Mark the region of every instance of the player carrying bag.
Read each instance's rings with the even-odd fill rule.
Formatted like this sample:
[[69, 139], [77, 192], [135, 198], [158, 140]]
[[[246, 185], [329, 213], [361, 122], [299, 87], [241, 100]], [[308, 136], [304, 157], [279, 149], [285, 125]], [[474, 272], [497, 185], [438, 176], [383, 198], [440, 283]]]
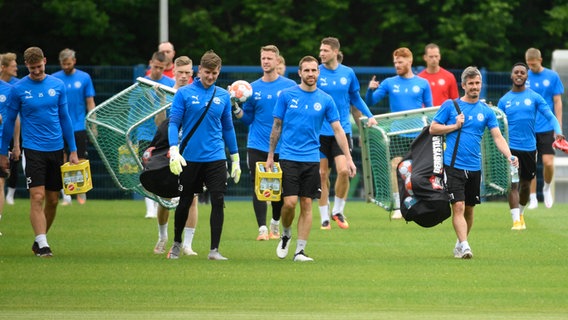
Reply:
[[[140, 182], [145, 189], [163, 198], [171, 198], [180, 196], [182, 186], [179, 183], [179, 176], [172, 173], [169, 166], [170, 161], [169, 150], [168, 128], [169, 124], [169, 117], [159, 125], [156, 133], [148, 149], [144, 151], [143, 160], [143, 170], [140, 176]], [[212, 96], [205, 109], [196, 123], [188, 134], [180, 144], [179, 153], [182, 154], [189, 140], [201, 123], [207, 112], [215, 95], [216, 87]]]
[[[407, 174], [407, 180], [397, 169], [397, 176], [399, 189], [399, 193], [402, 195], [400, 204], [401, 212], [407, 222], [412, 221], [423, 227], [432, 227], [438, 225], [451, 216], [450, 197], [447, 191], [444, 179], [443, 142], [443, 136], [437, 135], [431, 135], [429, 132], [430, 127], [428, 124], [415, 139], [412, 143], [408, 154], [402, 159], [401, 164], [406, 160], [411, 160], [411, 169], [410, 174]], [[451, 167], [455, 162], [461, 129], [459, 129], [454, 151], [452, 156]], [[459, 115], [462, 112], [454, 99], [454, 104]]]

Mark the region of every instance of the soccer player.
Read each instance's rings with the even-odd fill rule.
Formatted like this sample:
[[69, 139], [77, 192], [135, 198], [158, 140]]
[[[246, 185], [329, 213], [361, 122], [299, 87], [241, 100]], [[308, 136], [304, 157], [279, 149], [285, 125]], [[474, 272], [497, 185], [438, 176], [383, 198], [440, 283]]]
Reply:
[[[247, 159], [252, 183], [254, 187], [256, 175], [256, 162], [261, 162], [267, 159], [269, 148], [269, 142], [273, 121], [272, 113], [277, 99], [282, 90], [289, 87], [296, 86], [295, 82], [278, 74], [276, 69], [279, 59], [279, 49], [273, 45], [267, 45], [260, 48], [260, 61], [264, 76], [251, 83], [253, 94], [243, 105], [242, 109], [235, 104], [234, 115], [249, 127], [247, 147]], [[279, 226], [282, 201], [271, 202], [272, 216], [270, 224], [270, 234], [266, 224], [267, 202], [258, 200], [253, 189], [253, 206], [258, 227], [258, 233], [257, 240], [280, 239]], [[279, 146], [275, 151], [275, 161], [278, 161]]]
[[[323, 38], [320, 44], [320, 56], [321, 63], [319, 67], [320, 72], [317, 85], [319, 89], [330, 95], [333, 99], [340, 115], [340, 123], [345, 133], [349, 146], [349, 153], [352, 149], [350, 113], [352, 105], [369, 118], [367, 125], [371, 126], [377, 123], [369, 109], [361, 97], [359, 81], [352, 69], [338, 62], [338, 55], [340, 51], [340, 43], [338, 39], [333, 37]], [[334, 136], [334, 131], [328, 123], [324, 121], [320, 135], [320, 164], [321, 196], [319, 200], [319, 207], [321, 223], [321, 229], [330, 229], [329, 203], [330, 185], [329, 179], [331, 163], [335, 163], [335, 167], [337, 175], [334, 188], [335, 194], [332, 217], [339, 227], [345, 229], [349, 227], [344, 211], [350, 184], [349, 175], [346, 164], [347, 158], [339, 146]]]
[[[2, 121], [5, 117], [6, 111], [9, 107], [11, 95], [12, 86], [6, 82], [0, 79], [0, 130], [2, 127]], [[0, 219], [1, 221], [5, 201], [4, 196], [4, 189], [5, 181], [9, 173], [3, 170], [0, 170]], [[0, 132], [0, 140], [1, 138], [1, 130]]]
[[[10, 150], [10, 173], [7, 182], [8, 186], [6, 196], [6, 203], [10, 205], [14, 205], [14, 197], [18, 180], [20, 163], [21, 163], [20, 132], [20, 122], [19, 117], [17, 117], [14, 132], [14, 136], [11, 142]], [[17, 77], [17, 57], [15, 53], [8, 52], [0, 55], [0, 79], [10, 84], [14, 84], [19, 80]]]
[[[174, 242], [167, 256], [168, 259], [176, 259], [180, 256], [182, 235], [190, 207], [194, 201], [194, 194], [203, 192], [203, 184], [210, 191], [211, 213], [210, 217], [211, 237], [210, 251], [208, 256], [208, 260], [227, 260], [218, 250], [221, 238], [224, 218], [224, 195], [226, 191], [227, 175], [227, 167], [225, 149], [225, 144], [229, 150], [232, 163], [230, 176], [238, 183], [241, 173], [237, 143], [231, 115], [232, 108], [229, 94], [226, 90], [214, 85], [221, 70], [222, 59], [211, 49], [202, 56], [199, 67], [199, 77], [191, 84], [178, 89], [174, 97], [171, 109], [168, 133], [170, 148], [170, 169], [172, 173], [180, 175], [180, 183], [183, 188], [178, 206], [175, 211]], [[210, 104], [204, 119], [188, 142], [187, 147], [183, 150], [183, 154], [179, 154], [178, 139], [179, 130], [182, 129], [185, 138], [206, 108]]]
[[519, 183], [512, 183], [509, 195], [509, 203], [513, 224], [512, 230], [525, 230], [526, 226], [523, 213], [529, 198], [531, 180], [534, 178], [536, 170], [536, 158], [537, 146], [535, 130], [536, 115], [541, 114], [553, 128], [557, 139], [563, 139], [561, 128], [558, 121], [541, 95], [525, 86], [528, 76], [528, 66], [523, 63], [516, 63], [512, 69], [511, 77], [513, 85], [511, 90], [504, 95], [498, 102], [498, 106], [506, 115], [509, 128], [509, 142], [512, 154], [519, 159]]
[[[95, 100], [94, 102], [95, 91], [92, 80], [89, 74], [79, 69], [75, 68], [76, 60], [76, 54], [74, 50], [66, 48], [60, 52], [59, 57], [60, 66], [62, 70], [54, 73], [53, 76], [60, 79], [64, 82], [67, 93], [69, 113], [73, 124], [75, 139], [77, 147], [77, 153], [80, 160], [88, 158], [87, 151], [88, 139], [85, 124], [86, 113], [95, 108]], [[86, 193], [77, 194], [77, 201], [81, 204], [86, 203]], [[62, 189], [63, 198], [63, 205], [71, 204], [71, 196], [64, 194]]]
[[286, 76], [286, 67], [285, 58], [281, 55], [280, 54], [277, 58], [278, 61], [276, 67], [276, 72], [280, 75], [284, 77]]
[[45, 257], [52, 257], [52, 251], [47, 240], [47, 234], [55, 218], [59, 195], [62, 185], [61, 172], [60, 167], [63, 163], [64, 139], [70, 148], [69, 160], [73, 165], [78, 163], [77, 149], [75, 143], [73, 125], [68, 112], [66, 90], [62, 81], [50, 75], [45, 74], [46, 59], [41, 49], [37, 47], [30, 47], [24, 51], [24, 62], [29, 72], [28, 76], [24, 77], [13, 86], [11, 103], [6, 113], [0, 149], [0, 167], [3, 171], [8, 169], [8, 160], [7, 156], [9, 143], [14, 133], [14, 124], [18, 113], [21, 119], [23, 146], [25, 150], [26, 162], [25, 170], [27, 185], [30, 195], [30, 219], [35, 235], [32, 250], [36, 256]]
[[[183, 254], [190, 256], [198, 255], [192, 248], [192, 243], [198, 219], [198, 205], [197, 196], [196, 194], [190, 207], [183, 233]], [[174, 76], [175, 84], [173, 88], [176, 90], [188, 84], [193, 74], [193, 64], [191, 59], [186, 56], [180, 56], [174, 60]], [[154, 248], [154, 254], [162, 254], [166, 252], [165, 246], [168, 239], [168, 231], [169, 209], [158, 204], [157, 216], [158, 230], [158, 240]], [[156, 149], [161, 148], [161, 143], [166, 144], [163, 148], [169, 148], [168, 137], [168, 124], [161, 124], [166, 120], [167, 114], [164, 112], [156, 116], [155, 121], [159, 131], [163, 131], [156, 135], [150, 145], [156, 147]]]
[[[564, 92], [563, 84], [559, 76], [556, 72], [542, 66], [542, 58], [540, 50], [533, 48], [529, 48], [525, 54], [525, 61], [529, 67], [528, 78], [525, 86], [538, 93], [543, 97], [555, 116], [562, 129], [562, 111], [563, 105], [561, 96]], [[552, 146], [554, 139], [554, 135], [553, 128], [547, 120], [539, 113], [537, 113], [535, 128], [537, 143], [537, 156], [542, 158], [544, 184], [542, 189], [545, 206], [550, 209], [553, 204], [553, 199], [550, 187], [554, 174], [554, 162], [555, 152]], [[538, 207], [538, 202], [536, 192], [537, 185], [536, 178], [531, 181], [529, 209], [534, 209]]]
[[453, 74], [440, 66], [441, 56], [439, 46], [433, 43], [431, 43], [425, 46], [425, 51], [423, 58], [426, 63], [426, 68], [416, 75], [423, 78], [429, 82], [432, 93], [433, 101], [433, 105], [439, 106], [448, 99], [457, 99], [459, 96], [456, 78]]
[[[154, 52], [150, 61], [150, 73], [143, 78], [145, 78], [166, 86], [173, 87], [175, 84], [175, 80], [164, 75], [163, 73], [166, 67], [168, 59], [164, 53], [159, 51]], [[138, 127], [135, 132], [140, 151], [146, 150], [153, 138], [156, 131], [156, 121], [152, 119], [148, 119]], [[145, 218], [157, 218], [157, 214], [158, 206], [157, 202], [149, 198], [145, 198], [146, 210]], [[132, 113], [136, 112], [137, 108], [134, 106], [131, 110]]]
[[295, 214], [295, 208], [300, 197], [300, 213], [298, 221], [298, 238], [294, 261], [314, 261], [305, 252], [306, 246], [312, 223], [312, 199], [320, 197], [320, 183], [319, 170], [320, 166], [319, 151], [319, 137], [322, 124], [327, 121], [331, 125], [339, 146], [347, 159], [339, 169], [348, 172], [351, 178], [356, 174], [356, 168], [351, 157], [346, 136], [341, 126], [339, 114], [332, 98], [317, 86], [319, 71], [317, 59], [311, 56], [306, 56], [300, 60], [298, 73], [301, 80], [300, 85], [283, 90], [278, 98], [273, 114], [275, 119], [270, 137], [270, 147], [267, 159], [267, 167], [269, 171], [273, 168], [276, 146], [280, 140], [280, 164], [282, 171], [282, 194], [284, 203], [281, 212], [283, 230], [281, 238], [276, 251], [278, 257], [282, 259], [287, 256], [292, 236], [291, 229]]
[[[462, 112], [458, 114], [452, 99], [444, 102], [434, 117], [430, 129], [430, 133], [436, 135], [446, 135], [446, 148], [444, 152], [444, 169], [447, 180], [447, 187], [451, 197], [451, 205], [453, 214], [452, 219], [453, 226], [458, 239], [454, 248], [453, 253], [455, 258], [466, 259], [472, 258], [473, 254], [468, 241], [468, 236], [473, 225], [475, 205], [480, 203], [481, 159], [481, 142], [485, 129], [488, 128], [498, 149], [514, 166], [518, 166], [518, 159], [513, 157], [505, 139], [502, 135], [494, 112], [484, 103], [479, 100], [482, 84], [482, 77], [480, 71], [474, 67], [466, 67], [461, 76], [461, 85], [465, 94], [457, 101]], [[461, 133], [454, 167], [450, 166], [458, 132], [461, 128]]]
[[[379, 85], [379, 83], [374, 75], [369, 84], [369, 89], [366, 94], [365, 98], [368, 105], [373, 105], [377, 103], [387, 96], [389, 97], [390, 112], [397, 112], [416, 109], [433, 106], [431, 88], [427, 81], [420, 77], [414, 75], [411, 68], [413, 60], [412, 52], [408, 48], [402, 47], [397, 49], [393, 53], [393, 60], [397, 75], [386, 79]], [[409, 148], [417, 134], [403, 134], [392, 137], [390, 145], [390, 152], [392, 159], [392, 174], [391, 178], [393, 189], [393, 196], [394, 210], [391, 219], [402, 219], [402, 215], [399, 208], [400, 204], [400, 197], [398, 189], [398, 184], [396, 176], [396, 168]], [[404, 120], [399, 120], [399, 122], [393, 124], [393, 131], [397, 131], [397, 126], [405, 124]]]
[[[175, 77], [174, 68], [175, 67], [174, 60], [175, 54], [174, 45], [168, 41], [163, 41], [158, 46], [158, 52], [164, 53], [166, 60], [166, 65], [164, 66], [163, 75], [172, 79], [176, 78]], [[152, 71], [151, 65], [148, 69], [144, 75], [149, 76]], [[189, 84], [193, 81], [192, 77], [189, 78]]]

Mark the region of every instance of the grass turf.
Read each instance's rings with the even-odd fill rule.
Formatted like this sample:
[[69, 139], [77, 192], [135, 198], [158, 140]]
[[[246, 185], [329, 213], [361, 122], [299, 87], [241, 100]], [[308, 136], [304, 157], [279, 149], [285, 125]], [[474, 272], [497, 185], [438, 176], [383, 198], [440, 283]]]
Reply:
[[[220, 250], [230, 261], [210, 261], [206, 259], [209, 248], [209, 206], [200, 205], [200, 217], [193, 248], [200, 255], [172, 261], [151, 252], [158, 236], [156, 219], [144, 219], [144, 201], [111, 201], [89, 200], [86, 205], [59, 206], [57, 219], [48, 236], [55, 257], [41, 260], [32, 254], [33, 233], [28, 218], [29, 202], [18, 198], [15, 206], [6, 206], [0, 228], [0, 319], [184, 319], [190, 317], [194, 319], [456, 319], [565, 319], [568, 312], [568, 276], [565, 257], [568, 246], [568, 204], [557, 204], [549, 210], [541, 203], [538, 209], [526, 211], [527, 231], [511, 231], [511, 219], [506, 202], [487, 202], [477, 207], [475, 225], [469, 239], [474, 255], [472, 260], [454, 259], [452, 253], [456, 238], [449, 219], [435, 228], [425, 229], [415, 224], [389, 220], [387, 212], [371, 204], [348, 201], [346, 214], [351, 228], [342, 231], [332, 222], [332, 230], [319, 230], [318, 205], [314, 205], [314, 222], [306, 252], [316, 260], [312, 263], [296, 263], [292, 261], [296, 233], [295, 220], [290, 256], [282, 261], [275, 256], [276, 240], [256, 242], [257, 228], [250, 201], [227, 201], [224, 228]], [[173, 236], [173, 212], [170, 217], [170, 246]]]

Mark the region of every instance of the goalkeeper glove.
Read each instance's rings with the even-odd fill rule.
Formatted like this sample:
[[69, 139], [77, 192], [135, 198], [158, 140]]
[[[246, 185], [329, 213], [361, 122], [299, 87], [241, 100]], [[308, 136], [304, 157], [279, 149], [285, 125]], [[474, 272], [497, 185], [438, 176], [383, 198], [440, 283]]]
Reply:
[[232, 99], [231, 98], [232, 106], [232, 112], [236, 115], [238, 115], [242, 110], [237, 101]]
[[230, 177], [233, 178], [234, 182], [237, 183], [239, 182], [241, 173], [240, 163], [239, 162], [240, 160], [238, 152], [234, 154], [231, 154], [230, 157], [232, 162], [231, 167], [231, 172]]
[[169, 167], [170, 165], [170, 171], [174, 174], [179, 176], [183, 169], [182, 166], [186, 166], [186, 162], [182, 155], [179, 154], [179, 148], [176, 146], [171, 146], [169, 150], [170, 162]]

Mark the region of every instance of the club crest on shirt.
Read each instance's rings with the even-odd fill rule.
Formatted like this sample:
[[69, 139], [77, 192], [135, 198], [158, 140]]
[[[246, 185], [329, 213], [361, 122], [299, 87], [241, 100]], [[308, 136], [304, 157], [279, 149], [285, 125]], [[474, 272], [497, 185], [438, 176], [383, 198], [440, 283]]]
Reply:
[[74, 87], [78, 89], [81, 88], [82, 85], [80, 81], [76, 81], [75, 83], [74, 81]]
[[420, 91], [420, 87], [416, 85], [412, 87], [412, 91], [415, 93], [419, 93]]
[[314, 110], [319, 111], [322, 109], [322, 105], [318, 102], [317, 101], [314, 105]]
[[6, 96], [4, 95], [0, 95], [0, 102], [3, 103], [6, 101]]
[[48, 91], [48, 95], [52, 97], [56, 95], [56, 91], [53, 89], [49, 89]]
[[348, 81], [347, 82], [347, 78], [343, 77], [340, 78], [340, 82], [342, 85], [346, 85]]
[[477, 116], [477, 120], [481, 122], [484, 121], [484, 115], [482, 113], [478, 113]]
[[526, 106], [530, 106], [532, 103], [532, 101], [528, 98], [527, 97], [524, 101], [524, 103]]
[[218, 97], [214, 97], [213, 102], [214, 103], [218, 105], [221, 103], [221, 99]]

